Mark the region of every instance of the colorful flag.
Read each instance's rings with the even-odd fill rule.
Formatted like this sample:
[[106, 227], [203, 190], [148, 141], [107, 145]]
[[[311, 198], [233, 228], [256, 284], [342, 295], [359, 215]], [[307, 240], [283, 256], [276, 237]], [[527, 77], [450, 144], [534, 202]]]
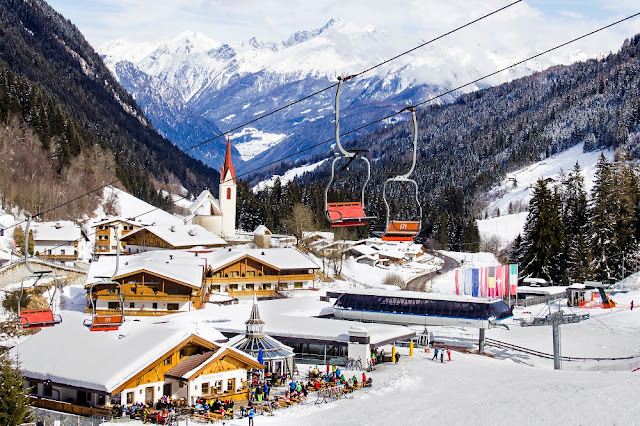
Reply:
[[510, 293], [515, 296], [517, 295], [518, 273], [518, 265], [516, 264], [510, 264], [509, 267], [509, 277]]
[[496, 295], [496, 278], [495, 267], [488, 267], [488, 276], [487, 281], [488, 293], [488, 297], [495, 297]]
[[455, 272], [455, 285], [456, 295], [460, 295], [459, 275], [459, 269], [456, 269]]
[[479, 269], [475, 268], [472, 271], [472, 296], [474, 297], [478, 297], [479, 295]]
[[472, 293], [472, 271], [469, 269], [465, 269], [464, 284], [464, 294], [467, 295], [471, 295]]
[[502, 266], [498, 266], [495, 268], [496, 272], [496, 297], [500, 297], [500, 298], [504, 296], [504, 269]]

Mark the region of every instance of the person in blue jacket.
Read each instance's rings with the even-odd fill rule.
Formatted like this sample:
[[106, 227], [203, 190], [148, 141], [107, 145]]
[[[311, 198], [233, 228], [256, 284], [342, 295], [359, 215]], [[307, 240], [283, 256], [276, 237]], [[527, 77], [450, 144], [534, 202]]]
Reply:
[[434, 352], [434, 357], [433, 355], [432, 360], [436, 360], [436, 362], [438, 357], [439, 351], [439, 350], [437, 347]]
[[254, 420], [253, 422], [254, 416], [254, 408], [252, 407], [250, 407], [248, 412], [249, 426], [253, 426], [254, 424]]

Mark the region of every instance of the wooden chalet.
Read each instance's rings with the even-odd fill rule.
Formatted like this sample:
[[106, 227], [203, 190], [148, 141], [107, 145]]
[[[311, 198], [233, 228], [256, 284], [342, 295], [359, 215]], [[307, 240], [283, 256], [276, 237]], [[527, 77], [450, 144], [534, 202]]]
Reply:
[[95, 228], [94, 251], [95, 255], [116, 254], [116, 233], [121, 242], [121, 252], [124, 252], [125, 246], [121, 239], [130, 233], [140, 229], [146, 224], [129, 219], [117, 217], [112, 219], [106, 219], [96, 223], [91, 227]]
[[[191, 397], [216, 390], [219, 394], [237, 399], [246, 399], [247, 391], [244, 387], [249, 369], [263, 367], [253, 358], [218, 342], [225, 338], [214, 329], [208, 330], [205, 336], [160, 324], [127, 321], [115, 332], [92, 332], [82, 325], [82, 314], [71, 312], [59, 326], [45, 329], [18, 344], [11, 351], [15, 357], [18, 353], [26, 387], [30, 387], [33, 405], [67, 412], [86, 413], [88, 407], [105, 408], [115, 404], [155, 403], [163, 396], [192, 402]], [[197, 359], [196, 371], [186, 370]]]
[[227, 245], [226, 241], [199, 225], [166, 225], [161, 226], [147, 226], [130, 233], [122, 238], [122, 242], [124, 245], [124, 251], [129, 254], [133, 254], [142, 253], [150, 250], [165, 249], [177, 250], [178, 249], [188, 249], [196, 247], [203, 247], [207, 248], [220, 247]]

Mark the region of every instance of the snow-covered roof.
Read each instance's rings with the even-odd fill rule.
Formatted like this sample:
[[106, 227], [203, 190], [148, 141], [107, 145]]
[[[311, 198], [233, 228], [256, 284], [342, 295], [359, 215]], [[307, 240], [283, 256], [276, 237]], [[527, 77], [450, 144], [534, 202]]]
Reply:
[[208, 246], [219, 246], [226, 245], [226, 241], [199, 225], [174, 225], [170, 226], [147, 226], [130, 233], [123, 237], [121, 241], [125, 241], [140, 232], [148, 231], [169, 244], [175, 247]]
[[332, 232], [309, 231], [303, 231], [302, 236], [303, 240], [319, 238], [331, 241], [335, 240], [334, 239], [334, 233]]
[[[56, 383], [104, 392], [112, 392], [158, 359], [166, 354], [182, 342], [198, 334], [182, 329], [177, 329], [146, 321], [126, 321], [117, 331], [101, 332], [92, 332], [82, 324], [87, 315], [82, 313], [66, 311], [62, 323], [50, 328], [45, 328], [20, 343], [11, 350], [12, 354], [19, 357], [20, 367], [26, 377], [41, 380], [49, 380]], [[222, 345], [198, 336], [215, 350]]]
[[367, 255], [372, 256], [378, 253], [378, 250], [369, 246], [363, 244], [359, 244], [345, 249], [345, 251], [350, 251], [355, 252], [361, 255]]
[[379, 252], [379, 256], [386, 257], [392, 259], [403, 259], [404, 257], [404, 253], [398, 250], [388, 249], [386, 249]]
[[299, 251], [293, 248], [279, 248], [257, 249], [235, 248], [218, 249], [204, 255], [209, 260], [209, 265], [214, 271], [245, 256], [250, 256], [279, 270], [302, 269], [319, 269], [319, 266], [309, 258]]
[[221, 211], [219, 201], [213, 197], [209, 190], [203, 190], [196, 199], [188, 208], [188, 209], [192, 215], [212, 215], [212, 206], [213, 208], [213, 215], [222, 215]]
[[259, 225], [253, 232], [254, 235], [270, 235], [272, 234], [270, 230], [264, 225]]
[[184, 359], [177, 365], [165, 373], [166, 376], [189, 380], [199, 371], [207, 365], [219, 358], [225, 354], [230, 354], [246, 362], [255, 368], [258, 368], [261, 364], [251, 355], [236, 349], [227, 345], [222, 345], [217, 349], [212, 351], [208, 351], [202, 354], [198, 354], [192, 355]]
[[[199, 289], [202, 285], [203, 275], [206, 259], [189, 252], [177, 250], [155, 250], [138, 254], [120, 257], [120, 262], [116, 279], [138, 272], [143, 271], [162, 276]], [[87, 278], [87, 284], [101, 281], [102, 277], [110, 277], [115, 270], [117, 259], [113, 256], [101, 256], [98, 260], [91, 263]]]
[[442, 293], [430, 293], [411, 291], [390, 290], [378, 289], [356, 289], [352, 290], [344, 291], [345, 294], [355, 294], [370, 295], [386, 297], [391, 297], [408, 298], [434, 300], [441, 300], [467, 302], [484, 303], [495, 303], [497, 299], [486, 298]]
[[33, 231], [34, 241], [74, 241], [82, 239], [81, 227], [70, 221], [58, 221], [56, 222], [42, 222], [32, 223], [30, 229]]
[[356, 261], [366, 260], [377, 261], [379, 260], [377, 256], [369, 255], [363, 255], [356, 258]]
[[126, 218], [117, 216], [119, 217], [107, 218], [95, 223], [90, 227], [96, 227], [102, 225], [111, 224], [109, 223], [119, 222], [137, 226], [142, 227], [150, 225], [149, 223], [145, 223], [131, 219]]
[[[288, 338], [308, 342], [315, 341], [334, 342], [345, 344], [349, 341], [348, 330], [355, 325], [352, 321], [318, 318], [316, 316], [333, 313], [332, 303], [319, 301], [315, 298], [303, 297], [273, 300], [259, 301], [260, 316], [265, 322], [264, 330], [265, 334], [279, 340], [284, 340]], [[236, 305], [218, 306], [209, 306], [205, 309], [188, 312], [177, 313], [163, 319], [169, 321], [205, 321], [213, 325], [218, 330], [224, 333], [245, 335], [246, 329], [245, 322], [249, 316], [253, 305], [246, 303], [234, 304]], [[415, 332], [406, 326], [369, 323], [359, 323], [358, 326], [363, 328], [369, 333], [372, 344], [377, 345], [384, 343], [403, 340], [415, 336]], [[235, 337], [229, 342], [234, 342], [240, 338]]]

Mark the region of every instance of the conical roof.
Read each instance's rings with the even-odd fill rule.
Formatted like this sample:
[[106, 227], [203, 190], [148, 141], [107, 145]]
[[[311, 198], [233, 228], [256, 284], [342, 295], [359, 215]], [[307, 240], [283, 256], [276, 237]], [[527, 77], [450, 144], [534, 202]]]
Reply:
[[224, 182], [227, 177], [227, 173], [230, 172], [234, 183], [236, 183], [236, 175], [235, 168], [232, 163], [231, 148], [230, 141], [230, 137], [228, 136], [227, 146], [226, 150], [225, 161], [220, 174], [221, 183]]
[[260, 318], [258, 306], [257, 302], [257, 298], [254, 294], [254, 301], [249, 319], [244, 323], [247, 324], [265, 324], [263, 320]]

